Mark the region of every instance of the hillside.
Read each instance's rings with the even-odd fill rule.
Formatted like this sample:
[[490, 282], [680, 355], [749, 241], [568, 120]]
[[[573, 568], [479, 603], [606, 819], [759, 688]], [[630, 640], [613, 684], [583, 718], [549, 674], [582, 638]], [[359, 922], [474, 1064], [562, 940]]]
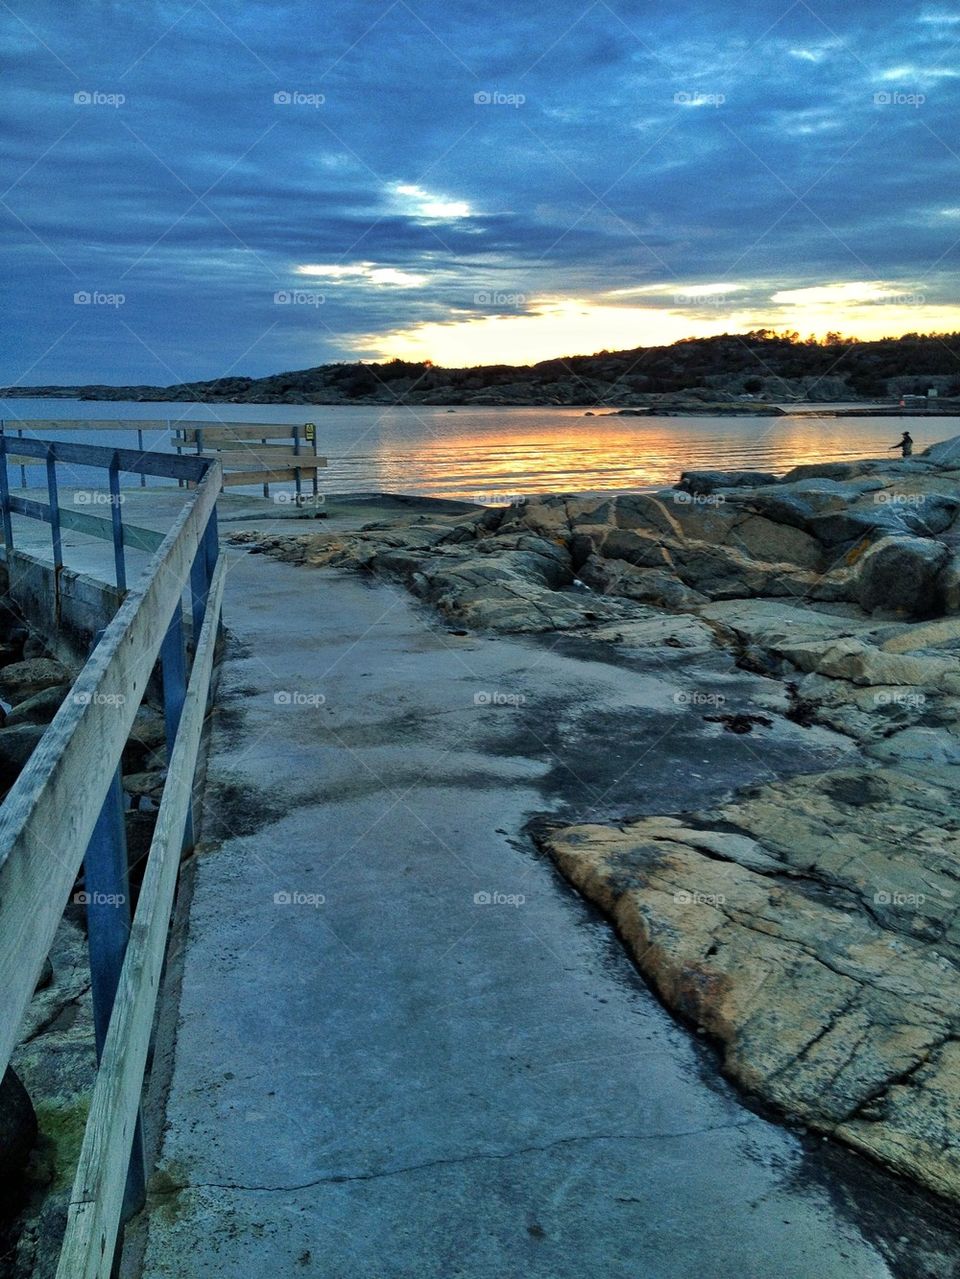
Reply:
[[258, 378], [232, 377], [166, 386], [4, 387], [2, 395], [118, 400], [320, 404], [365, 403], [528, 405], [532, 404], [632, 406], [735, 403], [745, 396], [761, 401], [803, 400], [821, 403], [838, 400], [876, 400], [936, 388], [940, 395], [960, 395], [960, 334], [916, 335], [862, 342], [830, 334], [823, 343], [763, 330], [748, 333], [685, 340], [669, 345], [552, 359], [529, 366], [496, 365], [454, 369], [397, 360], [386, 363], [335, 363]]

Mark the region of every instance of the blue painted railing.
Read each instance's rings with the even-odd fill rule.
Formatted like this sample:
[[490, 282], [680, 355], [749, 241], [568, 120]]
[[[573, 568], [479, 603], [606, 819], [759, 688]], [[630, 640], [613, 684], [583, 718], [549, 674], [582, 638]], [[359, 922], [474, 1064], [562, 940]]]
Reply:
[[[17, 514], [48, 523], [51, 529], [54, 564], [57, 569], [63, 566], [62, 526], [97, 537], [112, 537], [114, 548], [116, 584], [120, 590], [126, 590], [125, 537], [121, 508], [120, 473], [151, 475], [196, 484], [206, 473], [211, 459], [119, 448], [23, 438], [10, 438], [0, 425], [0, 503], [4, 541], [7, 547], [14, 546], [11, 514]], [[111, 522], [89, 514], [61, 509], [56, 463], [98, 468], [107, 472], [111, 511]], [[28, 497], [11, 493], [7, 468], [8, 459], [32, 458], [45, 463], [48, 501], [44, 503]]]
[[[78, 1178], [91, 1179], [91, 1166], [104, 1148], [124, 1152], [122, 1166], [96, 1170], [107, 1189], [92, 1196], [75, 1186], [62, 1265], [71, 1270], [81, 1255], [83, 1274], [107, 1273], [119, 1224], [144, 1202], [144, 1171], [139, 1101], [145, 1058], [143, 1019], [152, 1016], [158, 980], [142, 978], [142, 954], [133, 952], [120, 760], [135, 715], [157, 659], [161, 673], [169, 770], [141, 891], [141, 904], [150, 884], [150, 918], [142, 922], [140, 905], [132, 928], [150, 929], [150, 962], [158, 974], [175, 881], [175, 860], [193, 843], [192, 791], [202, 719], [208, 704], [224, 576], [218, 553], [216, 502], [223, 481], [220, 461], [54, 441], [9, 440], [0, 433], [0, 515], [8, 559], [14, 548], [14, 516], [40, 520], [50, 525], [55, 583], [63, 564], [62, 526], [113, 541], [117, 587], [125, 594], [116, 615], [103, 630], [69, 694], [0, 808], [0, 1076], [7, 1067], [19, 1027], [81, 865], [84, 873], [97, 1061], [111, 1059], [107, 1080], [102, 1063], [93, 1100], [102, 1128], [86, 1135]], [[121, 473], [181, 479], [194, 486], [165, 537], [124, 525], [120, 500]], [[113, 507], [109, 520], [61, 508], [57, 475], [58, 462], [105, 470]], [[47, 468], [47, 503], [11, 493], [6, 468], [21, 456], [39, 459]], [[129, 591], [124, 547], [156, 548], [152, 560]], [[118, 989], [124, 981], [124, 1016], [136, 1019], [136, 1046], [117, 1043]], [[182, 595], [189, 593], [194, 657], [189, 683]], [[84, 1236], [93, 1200], [98, 1214], [95, 1235]], [[122, 1124], [116, 1115], [126, 1107], [129, 1114]]]

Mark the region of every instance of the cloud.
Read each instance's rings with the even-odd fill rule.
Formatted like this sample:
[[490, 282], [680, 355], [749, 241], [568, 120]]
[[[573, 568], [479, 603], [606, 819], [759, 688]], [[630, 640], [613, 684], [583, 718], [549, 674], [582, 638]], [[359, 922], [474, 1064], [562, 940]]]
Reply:
[[[58, 0], [33, 0], [29, 33], [9, 12], [0, 14], [0, 45], [11, 53], [6, 78], [8, 127], [0, 146], [7, 178], [0, 232], [9, 268], [3, 291], [4, 381], [141, 381], [214, 376], [231, 368], [249, 375], [341, 358], [398, 341], [450, 343], [453, 329], [506, 352], [521, 333], [538, 352], [553, 341], [596, 349], [715, 323], [794, 322], [799, 315], [939, 328], [948, 316], [956, 237], [955, 121], [960, 92], [953, 70], [954, 15], [933, 6], [918, 13], [890, 0], [867, 0], [832, 13], [829, 32], [807, 5], [683, 1], [641, 13], [625, 0], [591, 7], [563, 0], [505, 10], [493, 24], [480, 0], [424, 0], [380, 9], [352, 0], [319, 9], [307, 0], [254, 1], [231, 10], [159, 0], [120, 0], [74, 24]], [[81, 288], [125, 292], [124, 316], [77, 315], [69, 300]], [[310, 277], [324, 283], [324, 306], [275, 308], [272, 296]], [[74, 105], [77, 90], [125, 95], [123, 105]], [[928, 301], [903, 313], [889, 298], [919, 291]], [[873, 280], [894, 291], [883, 300], [850, 292]], [[529, 299], [510, 308], [474, 300], [499, 294]], [[919, 106], [896, 100], [918, 84], [925, 99]]]
[[406, 288], [421, 287], [427, 282], [427, 276], [407, 272], [391, 267], [380, 266], [370, 262], [363, 262], [349, 265], [335, 264], [331, 265], [311, 264], [298, 265], [295, 269], [296, 274], [300, 275], [333, 280], [363, 280], [375, 285], [389, 285]]
[[777, 291], [772, 294], [771, 301], [782, 304], [803, 306], [828, 305], [843, 306], [852, 303], [858, 304], [884, 301], [903, 292], [894, 285], [880, 281], [866, 282], [849, 281]]
[[394, 193], [410, 204], [417, 216], [432, 219], [446, 220], [465, 218], [471, 216], [471, 206], [465, 201], [452, 200], [432, 194], [417, 184], [400, 184], [393, 185]]

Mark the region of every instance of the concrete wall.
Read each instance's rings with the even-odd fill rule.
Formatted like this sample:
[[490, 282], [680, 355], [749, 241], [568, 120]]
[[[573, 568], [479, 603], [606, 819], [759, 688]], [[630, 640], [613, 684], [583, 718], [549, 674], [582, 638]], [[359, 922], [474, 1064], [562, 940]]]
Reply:
[[95, 635], [110, 622], [123, 599], [116, 587], [64, 567], [57, 574], [50, 563], [15, 549], [7, 554], [7, 594], [28, 624], [37, 630], [49, 649], [60, 659], [71, 662], [85, 662]]

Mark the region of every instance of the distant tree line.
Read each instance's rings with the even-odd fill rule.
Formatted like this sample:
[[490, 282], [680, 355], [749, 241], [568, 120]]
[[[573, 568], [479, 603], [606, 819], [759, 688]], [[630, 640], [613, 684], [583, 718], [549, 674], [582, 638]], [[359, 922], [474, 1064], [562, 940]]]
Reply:
[[[646, 393], [676, 392], [743, 375], [742, 390], [757, 395], [771, 378], [795, 380], [828, 377], [844, 378], [854, 393], [868, 398], [887, 395], [890, 379], [916, 378], [915, 391], [925, 393], [929, 376], [953, 378], [943, 393], [960, 395], [960, 333], [923, 335], [911, 332], [900, 337], [863, 341], [831, 331], [823, 339], [801, 338], [798, 333], [760, 329], [741, 334], [685, 339], [668, 345], [545, 360], [530, 366], [492, 365], [463, 368], [442, 368], [398, 359], [382, 364], [345, 364], [326, 366], [308, 372], [320, 375], [317, 380], [351, 398], [366, 398], [398, 381], [423, 393], [442, 387], [473, 391], [521, 382], [542, 386], [579, 381], [593, 389], [596, 383], [620, 382], [627, 390]], [[302, 389], [304, 374], [285, 375]]]
[[397, 359], [382, 363], [335, 363], [258, 378], [232, 377], [168, 386], [17, 387], [10, 394], [80, 395], [94, 399], [188, 400], [248, 402], [336, 403], [353, 402], [572, 404], [646, 402], [646, 397], [697, 391], [699, 398], [828, 398], [839, 393], [871, 399], [907, 392], [924, 393], [933, 384], [942, 396], [960, 395], [960, 333], [917, 334], [863, 341], [831, 331], [822, 339], [760, 328], [746, 333], [685, 339], [671, 344], [550, 359], [531, 365], [493, 365], [453, 368]]

